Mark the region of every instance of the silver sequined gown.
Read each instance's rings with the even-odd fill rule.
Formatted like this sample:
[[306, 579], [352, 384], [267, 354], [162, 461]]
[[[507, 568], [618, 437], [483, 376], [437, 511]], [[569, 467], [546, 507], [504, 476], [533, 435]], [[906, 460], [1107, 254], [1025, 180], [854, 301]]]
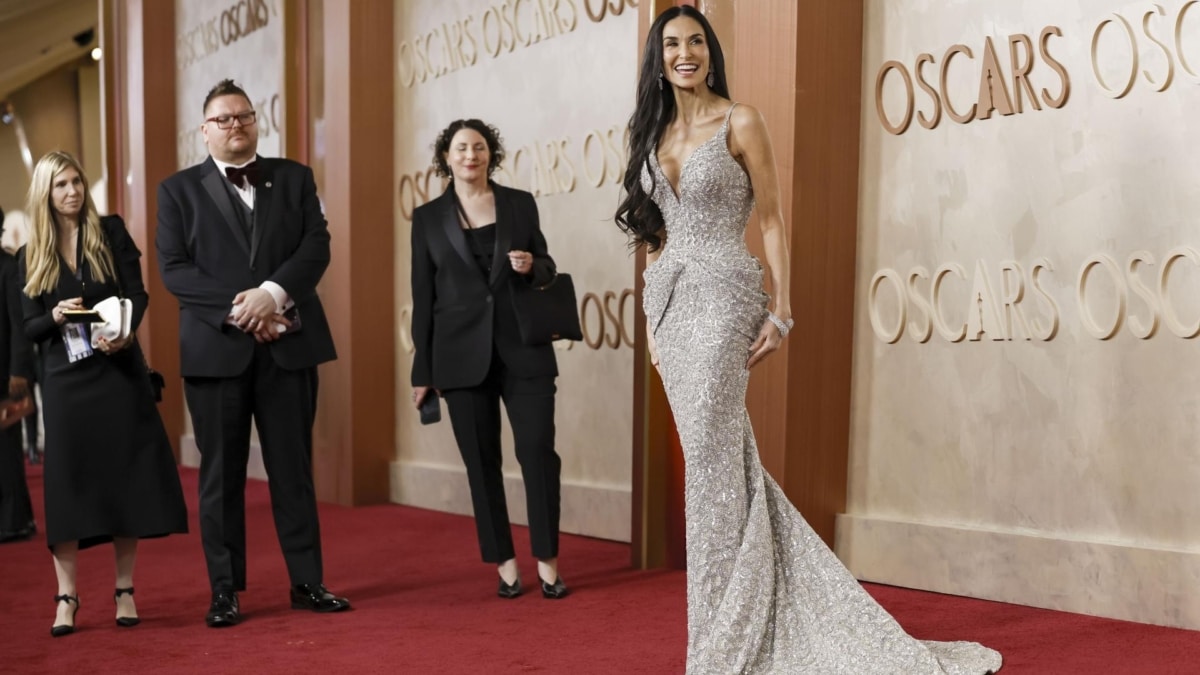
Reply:
[[727, 149], [728, 114], [720, 130], [686, 160], [676, 195], [653, 155], [640, 179], [664, 215], [668, 238], [660, 258], [645, 270], [644, 308], [657, 345], [661, 372], [685, 453], [688, 621], [687, 673], [691, 675], [772, 674], [979, 674], [1000, 669], [1000, 653], [970, 642], [936, 643], [912, 639], [865, 591], [799, 514], [761, 464], [745, 405], [748, 348], [765, 320], [767, 296], [762, 289], [762, 269], [744, 245], [744, 229], [754, 203], [749, 178]]

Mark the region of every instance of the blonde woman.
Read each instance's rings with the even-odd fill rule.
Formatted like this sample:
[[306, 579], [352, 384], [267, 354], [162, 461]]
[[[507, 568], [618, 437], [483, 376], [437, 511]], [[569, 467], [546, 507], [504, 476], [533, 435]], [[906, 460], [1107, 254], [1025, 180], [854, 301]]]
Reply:
[[172, 451], [156, 406], [142, 354], [133, 338], [91, 341], [88, 324], [69, 321], [70, 311], [86, 309], [111, 296], [127, 297], [132, 303], [132, 330], [136, 330], [149, 303], [139, 267], [140, 253], [118, 216], [100, 217], [90, 197], [87, 180], [79, 163], [66, 152], [51, 152], [35, 166], [27, 201], [29, 243], [19, 252], [24, 328], [29, 339], [38, 343], [45, 376], [43, 381], [45, 529], [57, 577], [57, 614], [50, 634], [57, 637], [73, 633], [80, 600], [75, 577], [78, 550], [112, 541], [116, 560], [116, 625], [129, 628], [139, 622], [133, 598], [133, 574], [138, 538], [187, 532], [186, 509]]

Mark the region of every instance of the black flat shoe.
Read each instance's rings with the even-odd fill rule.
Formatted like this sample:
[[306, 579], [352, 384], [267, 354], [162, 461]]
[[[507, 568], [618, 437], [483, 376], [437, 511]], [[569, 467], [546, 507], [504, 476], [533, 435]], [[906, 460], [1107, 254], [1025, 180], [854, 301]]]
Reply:
[[233, 626], [240, 623], [240, 613], [237, 595], [234, 591], [213, 592], [211, 605], [205, 618], [206, 626], [216, 628]]
[[[135, 617], [116, 617], [116, 623], [118, 627], [132, 627], [140, 624], [140, 618]], [[121, 595], [128, 595], [133, 596], [134, 592], [134, 587], [116, 588], [114, 594], [114, 603], [116, 603]]]
[[296, 609], [304, 609], [319, 613], [326, 613], [342, 611], [352, 608], [347, 598], [336, 596], [325, 588], [323, 584], [300, 584], [292, 587], [290, 592], [291, 608]]
[[502, 577], [499, 580], [498, 596], [505, 599], [512, 599], [518, 597], [522, 591], [521, 585], [519, 576], [512, 584], [507, 584]]
[[561, 599], [567, 596], [569, 592], [561, 577], [557, 577], [554, 584], [549, 584], [543, 580], [541, 582], [541, 591], [544, 599]]
[[68, 625], [64, 624], [52, 626], [50, 632], [53, 637], [61, 637], [75, 632], [74, 622], [80, 605], [78, 595], [74, 596], [64, 594], [53, 596], [56, 604], [62, 602], [74, 603], [74, 608], [72, 612], [72, 624]]

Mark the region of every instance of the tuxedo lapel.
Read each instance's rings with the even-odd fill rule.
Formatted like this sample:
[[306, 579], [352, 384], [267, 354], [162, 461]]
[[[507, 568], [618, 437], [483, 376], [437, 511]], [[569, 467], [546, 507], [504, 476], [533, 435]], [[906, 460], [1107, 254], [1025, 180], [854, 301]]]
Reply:
[[218, 210], [227, 226], [246, 254], [250, 254], [251, 246], [241, 225], [234, 212], [228, 191], [224, 184], [225, 179], [210, 157], [204, 165], [202, 184]]
[[253, 265], [269, 219], [274, 187], [274, 163], [261, 157], [257, 159], [260, 169], [260, 182], [255, 191], [254, 224], [252, 231], [252, 242], [250, 248], [250, 261]]
[[465, 234], [462, 229], [455, 201], [455, 196], [451, 188], [438, 199], [435, 217], [440, 220], [447, 238], [454, 249], [468, 267], [472, 269], [478, 269], [476, 262], [468, 250]]
[[501, 189], [493, 185], [493, 192], [496, 210], [496, 237], [489, 285], [494, 287], [502, 273], [509, 265], [507, 254], [511, 250], [512, 230], [514, 219], [513, 206], [506, 193]]

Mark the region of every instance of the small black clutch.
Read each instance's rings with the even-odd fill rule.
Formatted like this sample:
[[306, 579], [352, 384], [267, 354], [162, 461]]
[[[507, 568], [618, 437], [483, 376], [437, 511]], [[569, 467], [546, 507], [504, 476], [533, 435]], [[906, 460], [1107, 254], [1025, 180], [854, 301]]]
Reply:
[[427, 425], [439, 422], [441, 419], [441, 414], [440, 397], [436, 391], [430, 388], [427, 392], [419, 407], [420, 421], [422, 425]]

